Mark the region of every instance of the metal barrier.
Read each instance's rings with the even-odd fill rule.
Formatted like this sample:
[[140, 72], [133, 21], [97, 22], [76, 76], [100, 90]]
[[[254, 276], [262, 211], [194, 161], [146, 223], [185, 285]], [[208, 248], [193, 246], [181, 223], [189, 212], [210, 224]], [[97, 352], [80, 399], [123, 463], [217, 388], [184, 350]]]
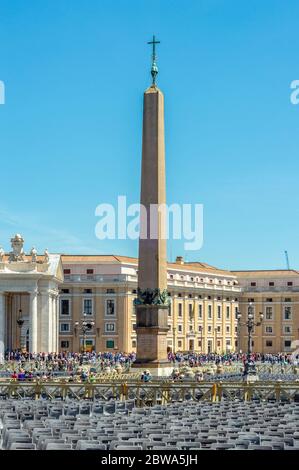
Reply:
[[[37, 369], [35, 361], [31, 360], [20, 363], [20, 361], [6, 361], [0, 364], [0, 372], [18, 370], [21, 366], [25, 371], [35, 370], [38, 372], [48, 372], [51, 370], [47, 368], [47, 364], [42, 362], [38, 364]], [[255, 363], [257, 371], [263, 373], [299, 373], [299, 365], [291, 364], [285, 364], [265, 362], [265, 363], [256, 361]], [[230, 365], [221, 363], [217, 365], [213, 362], [202, 363], [202, 366], [195, 366], [191, 369], [198, 369], [204, 373], [212, 367], [217, 368], [218, 365], [223, 368], [224, 372], [229, 373], [234, 373], [242, 371], [244, 367], [243, 362], [234, 362]], [[80, 369], [85, 368], [92, 368], [99, 374], [105, 374], [103, 367], [98, 361], [94, 363], [85, 363], [81, 364], [75, 363], [74, 372], [76, 372]], [[180, 369], [189, 366], [188, 360], [187, 362], [175, 363], [168, 363], [171, 367]], [[123, 373], [128, 373], [133, 370], [130, 364], [123, 365]], [[59, 371], [54, 370], [54, 373], [68, 375], [71, 373], [67, 370]], [[111, 368], [111, 373], [117, 373], [114, 364]]]
[[144, 383], [140, 381], [117, 381], [90, 383], [79, 383], [45, 382], [38, 380], [33, 382], [23, 382], [1, 381], [0, 386], [0, 398], [31, 399], [59, 399], [64, 400], [69, 399], [86, 399], [107, 401], [112, 399], [117, 400], [134, 400], [137, 406], [150, 406], [158, 403], [163, 404], [187, 400], [200, 401], [242, 400], [246, 401], [257, 400], [292, 401], [299, 400], [299, 382], [257, 382], [253, 383], [237, 382], [226, 383], [222, 382], [213, 383], [209, 382], [190, 382], [178, 383], [174, 382], [154, 383]]

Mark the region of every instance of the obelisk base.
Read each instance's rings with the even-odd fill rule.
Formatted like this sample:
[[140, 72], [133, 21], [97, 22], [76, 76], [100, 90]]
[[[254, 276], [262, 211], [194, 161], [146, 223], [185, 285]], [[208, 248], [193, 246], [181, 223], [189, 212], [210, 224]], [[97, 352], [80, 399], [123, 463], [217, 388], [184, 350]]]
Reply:
[[168, 305], [137, 305], [137, 322], [136, 326], [137, 340], [137, 349], [136, 360], [133, 365], [134, 372], [140, 371], [141, 373], [148, 369], [152, 376], [166, 376], [170, 375], [173, 369], [167, 358], [167, 334], [169, 329], [168, 324]]

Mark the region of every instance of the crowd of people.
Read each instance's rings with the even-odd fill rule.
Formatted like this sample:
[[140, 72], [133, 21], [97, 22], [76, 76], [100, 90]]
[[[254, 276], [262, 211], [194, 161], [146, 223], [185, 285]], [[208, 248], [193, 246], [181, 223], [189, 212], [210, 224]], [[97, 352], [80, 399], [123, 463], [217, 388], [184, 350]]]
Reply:
[[[37, 366], [45, 366], [54, 371], [71, 371], [79, 365], [80, 366], [84, 363], [95, 364], [100, 365], [103, 369], [108, 366], [114, 367], [117, 363], [123, 366], [129, 366], [136, 360], [136, 353], [108, 352], [89, 352], [83, 353], [71, 352], [49, 353], [33, 353], [17, 351], [6, 351], [5, 358], [6, 361], [14, 361], [23, 363], [30, 362], [35, 362]], [[248, 358], [247, 353], [234, 353], [220, 354], [212, 353], [206, 354], [191, 352], [175, 352], [177, 353], [168, 352], [168, 361], [173, 364], [187, 364], [191, 367], [204, 365], [210, 363], [228, 365], [236, 363], [245, 363]], [[290, 354], [281, 353], [277, 354], [270, 354], [252, 353], [250, 359], [255, 362], [274, 364], [297, 364], [299, 359]]]
[[[45, 371], [41, 372], [41, 371], [35, 369], [31, 370], [26, 370], [21, 367], [17, 370], [15, 369], [11, 372], [10, 377], [12, 381], [21, 382], [29, 382], [34, 380], [39, 379], [43, 381], [47, 381], [53, 379], [53, 372], [49, 371]], [[71, 372], [67, 377], [67, 382], [79, 382], [77, 381], [84, 382], [95, 383], [97, 379], [97, 375], [94, 371], [90, 370], [91, 369], [86, 370], [82, 368], [77, 370], [76, 372]]]
[[[212, 353], [208, 354], [192, 353], [182, 353], [180, 352], [174, 353], [169, 352], [168, 355], [168, 359], [171, 363], [176, 364], [188, 363], [190, 367], [196, 367], [210, 363], [227, 365], [231, 365], [235, 363], [245, 363], [248, 359], [247, 353], [238, 353], [220, 354]], [[250, 360], [254, 362], [285, 365], [290, 364], [298, 364], [298, 357], [294, 357], [290, 354], [285, 354], [281, 353], [277, 354], [270, 354], [252, 353], [250, 356]]]
[[[5, 357], [6, 361], [2, 370], [5, 376], [10, 375], [11, 379], [17, 381], [28, 381], [40, 378], [43, 380], [49, 380], [61, 376], [67, 377], [69, 381], [95, 382], [99, 373], [116, 371], [129, 372], [132, 365], [136, 358], [136, 353], [106, 352], [100, 352], [74, 353], [70, 352], [52, 353], [31, 353], [18, 351], [7, 351]], [[181, 366], [187, 366], [197, 368], [204, 366], [214, 365], [223, 367], [238, 364], [243, 364], [245, 371], [247, 363], [266, 363], [270, 365], [277, 364], [284, 366], [289, 364], [298, 365], [298, 358], [285, 354], [265, 354], [253, 353], [249, 358], [247, 354], [233, 353], [220, 355], [215, 353], [206, 354], [202, 354], [191, 352], [186, 353], [180, 352], [173, 353], [169, 351], [168, 356], [169, 363], [176, 370]], [[151, 380], [151, 373], [146, 369], [141, 376], [142, 381], [147, 382]], [[199, 376], [198, 380], [202, 380], [202, 376]]]
[[54, 353], [33, 353], [17, 351], [7, 351], [5, 357], [5, 362], [2, 368], [1, 375], [5, 377], [9, 377], [14, 381], [31, 381], [36, 379], [49, 380], [59, 377], [67, 378], [68, 381], [95, 382], [98, 376], [101, 372], [116, 371], [120, 370], [124, 372], [129, 370], [136, 357], [135, 353], [126, 354], [119, 352], [115, 353], [107, 352], [97, 352], [75, 353], [68, 352]]
[[30, 362], [34, 363], [36, 368], [46, 369], [46, 368], [52, 371], [64, 371], [71, 372], [84, 364], [96, 365], [103, 369], [108, 366], [112, 367], [119, 363], [122, 366], [130, 366], [135, 360], [136, 355], [133, 353], [128, 354], [119, 352], [115, 353], [109, 352], [98, 352], [74, 353], [70, 352], [52, 353], [31, 353], [18, 350], [7, 352], [5, 356], [6, 361], [13, 362], [26, 363]]

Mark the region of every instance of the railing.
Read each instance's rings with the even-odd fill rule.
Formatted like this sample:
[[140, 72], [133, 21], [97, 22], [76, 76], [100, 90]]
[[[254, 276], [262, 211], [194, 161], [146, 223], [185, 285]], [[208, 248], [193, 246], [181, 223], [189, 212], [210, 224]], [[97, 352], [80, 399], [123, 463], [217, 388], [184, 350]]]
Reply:
[[254, 293], [263, 292], [280, 292], [284, 293], [289, 292], [287, 293], [295, 292], [299, 292], [299, 286], [249, 286], [241, 286], [242, 292], [250, 292]]
[[235, 382], [231, 383], [192, 382], [178, 383], [173, 382], [151, 383], [144, 383], [140, 381], [110, 381], [95, 383], [80, 383], [44, 382], [40, 381], [23, 383], [13, 382], [0, 383], [0, 397], [19, 399], [25, 398], [38, 399], [60, 399], [64, 400], [68, 398], [77, 399], [94, 399], [106, 401], [111, 399], [122, 400], [134, 400], [137, 406], [151, 406], [155, 404], [165, 404], [187, 400], [202, 401], [241, 400], [245, 401], [258, 400], [266, 401], [270, 400], [277, 401], [299, 401], [299, 383], [260, 382], [250, 383]]
[[[111, 374], [118, 374], [118, 371], [115, 365], [109, 366], [111, 365], [104, 363], [103, 365], [100, 361], [94, 362], [90, 362], [81, 364], [76, 362], [72, 365], [74, 367], [70, 370], [66, 369], [62, 370], [51, 369], [48, 365], [46, 361], [37, 363], [34, 360], [24, 361], [25, 362], [17, 361], [6, 361], [0, 365], [0, 381], [1, 379], [1, 375], [11, 375], [13, 371], [17, 371], [21, 368], [26, 372], [34, 371], [35, 374], [47, 373], [51, 373], [58, 376], [69, 376], [73, 373], [76, 374], [79, 370], [86, 369], [90, 369], [97, 374], [105, 374], [104, 368], [108, 366], [111, 368]], [[130, 371], [131, 363], [126, 363], [122, 365], [122, 370], [120, 373], [123, 375]]]
[[86, 274], [64, 274], [64, 281], [66, 282], [70, 281], [71, 282], [90, 282], [111, 283], [124, 282], [128, 281], [128, 276], [126, 275], [119, 275], [111, 276], [91, 274], [90, 275]]
[[[108, 275], [77, 273], [79, 274], [64, 274], [64, 282], [94, 282], [105, 283], [128, 282], [137, 282], [137, 276], [126, 274], [119, 274], [114, 276]], [[209, 283], [203, 283], [195, 281], [185, 280], [176, 280], [168, 279], [168, 283], [170, 287], [184, 287], [191, 288], [212, 290], [232, 292], [236, 293], [241, 291], [240, 286]]]
[[[299, 378], [299, 365], [289, 364], [269, 363], [255, 362], [257, 373], [280, 374], [298, 374], [298, 380]], [[48, 372], [52, 372], [48, 368], [46, 363], [41, 362], [36, 370], [36, 362], [32, 360], [30, 361], [21, 362], [15, 361], [6, 361], [2, 364], [0, 364], [0, 372], [6, 372], [10, 375], [13, 370], [18, 370], [21, 366], [25, 371], [29, 371], [35, 369], [37, 373]], [[95, 370], [96, 374], [104, 373], [103, 366], [104, 368], [109, 365], [104, 363], [104, 367], [99, 361], [94, 363], [83, 364], [75, 363], [72, 371], [63, 370], [61, 371], [52, 371], [58, 375], [56, 376], [66, 375], [70, 375], [71, 372], [76, 372], [86, 366]], [[218, 363], [218, 366], [222, 367], [224, 373], [232, 373], [241, 372], [244, 370], [244, 366], [242, 362], [234, 362], [230, 365]], [[214, 362], [208, 362], [202, 364], [200, 367], [196, 366], [193, 367], [194, 372], [197, 370], [204, 373], [214, 367]], [[174, 368], [182, 368], [190, 365], [187, 360], [187, 362], [177, 363], [170, 363], [168, 364]], [[123, 365], [123, 371], [121, 372], [121, 376], [128, 371], [134, 372], [129, 363]], [[111, 373], [115, 375], [117, 372], [112, 365], [111, 367], [112, 371]], [[189, 332], [188, 335], [192, 336], [195, 332]]]
[[[299, 365], [273, 363], [275, 364], [267, 363], [255, 362], [257, 373], [278, 374], [298, 374], [298, 380], [299, 378]], [[232, 373], [241, 372], [244, 370], [244, 366], [242, 362], [237, 362], [230, 365], [225, 365], [219, 364], [223, 369], [223, 373]], [[205, 371], [211, 368], [211, 364], [206, 364], [199, 370]]]
[[168, 283], [169, 287], [183, 287], [203, 289], [211, 290], [224, 291], [238, 293], [242, 292], [241, 291], [241, 287], [238, 285], [229, 285], [210, 283], [201, 282], [188, 280], [188, 281], [184, 280], [180, 280], [168, 279]]

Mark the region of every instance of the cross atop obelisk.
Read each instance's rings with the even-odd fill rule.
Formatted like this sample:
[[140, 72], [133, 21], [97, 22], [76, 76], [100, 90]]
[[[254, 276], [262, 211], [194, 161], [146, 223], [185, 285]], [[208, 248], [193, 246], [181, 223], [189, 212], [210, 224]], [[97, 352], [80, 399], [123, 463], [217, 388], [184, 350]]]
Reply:
[[153, 37], [152, 41], [147, 42], [153, 46], [152, 49], [152, 64], [151, 69], [152, 81], [153, 79], [152, 85], [155, 86], [156, 81], [156, 77], [158, 73], [158, 67], [156, 61], [157, 58], [156, 53], [156, 44], [160, 44], [160, 41], [156, 41], [155, 35], [153, 35]]

